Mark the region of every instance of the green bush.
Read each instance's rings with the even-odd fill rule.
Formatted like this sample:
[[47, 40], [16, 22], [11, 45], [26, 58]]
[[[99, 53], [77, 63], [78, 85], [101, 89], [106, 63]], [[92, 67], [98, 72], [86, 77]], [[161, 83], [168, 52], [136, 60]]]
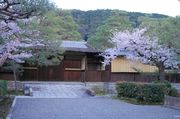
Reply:
[[164, 96], [166, 93], [168, 89], [165, 85], [161, 84], [163, 85], [159, 84], [146, 84], [142, 85], [139, 92], [137, 97], [136, 97], [138, 102], [154, 103], [163, 102], [164, 98]]
[[7, 93], [7, 81], [5, 80], [0, 80], [0, 96], [5, 96]]
[[117, 89], [119, 98], [120, 97], [126, 97], [133, 98], [137, 97], [138, 92], [139, 90], [139, 86], [134, 83], [126, 82], [122, 83], [117, 84]]
[[161, 83], [156, 84], [152, 83], [148, 84], [137, 83], [125, 82], [123, 83], [121, 83], [117, 84], [117, 87], [118, 97], [122, 97], [133, 98], [137, 100], [138, 102], [147, 103], [156, 103], [163, 102], [164, 98], [164, 96], [168, 91], [168, 89], [165, 84], [159, 84]]
[[165, 84], [167, 88], [171, 88], [172, 87], [170, 82], [166, 80], [161, 80], [163, 81], [159, 80], [156, 80], [151, 83], [160, 84]]
[[168, 95], [170, 96], [177, 97], [178, 96], [178, 92], [175, 88], [171, 88]]

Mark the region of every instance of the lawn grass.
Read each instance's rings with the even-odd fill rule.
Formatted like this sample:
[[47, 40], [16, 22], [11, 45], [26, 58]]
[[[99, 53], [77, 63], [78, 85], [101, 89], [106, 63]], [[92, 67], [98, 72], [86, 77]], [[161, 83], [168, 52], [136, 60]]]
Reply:
[[9, 98], [5, 98], [1, 100], [0, 103], [0, 119], [6, 119], [6, 117], [10, 108], [13, 101], [13, 100]]

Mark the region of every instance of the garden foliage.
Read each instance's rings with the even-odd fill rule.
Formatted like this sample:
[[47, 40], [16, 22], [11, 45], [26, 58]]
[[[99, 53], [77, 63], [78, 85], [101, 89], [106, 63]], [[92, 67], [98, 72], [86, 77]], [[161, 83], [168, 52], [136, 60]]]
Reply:
[[122, 83], [118, 83], [117, 86], [118, 97], [132, 98], [137, 100], [137, 102], [142, 103], [160, 103], [164, 101], [164, 96], [167, 95], [176, 96], [177, 94], [175, 90], [176, 89], [170, 88], [172, 87], [166, 84], [168, 83], [138, 83], [128, 82], [124, 82]]
[[7, 93], [7, 81], [5, 80], [0, 80], [0, 97], [3, 96], [5, 96]]

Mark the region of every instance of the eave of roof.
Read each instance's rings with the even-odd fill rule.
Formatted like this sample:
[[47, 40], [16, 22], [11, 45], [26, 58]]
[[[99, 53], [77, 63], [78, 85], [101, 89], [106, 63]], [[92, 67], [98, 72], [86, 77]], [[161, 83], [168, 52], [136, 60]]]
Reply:
[[80, 52], [95, 53], [100, 53], [100, 51], [90, 46], [87, 42], [81, 41], [62, 41], [61, 46], [61, 47], [65, 49], [65, 51], [71, 51]]

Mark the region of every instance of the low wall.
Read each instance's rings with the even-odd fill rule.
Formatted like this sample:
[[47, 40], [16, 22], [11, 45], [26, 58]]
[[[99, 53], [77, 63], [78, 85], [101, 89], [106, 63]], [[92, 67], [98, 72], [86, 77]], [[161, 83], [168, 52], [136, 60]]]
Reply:
[[97, 87], [103, 90], [105, 89], [109, 94], [117, 94], [116, 87], [116, 83], [108, 82], [110, 83], [106, 82], [88, 82], [87, 81], [86, 86], [88, 89], [93, 89], [91, 88]]
[[164, 105], [165, 106], [174, 108], [179, 109], [180, 109], [180, 98], [168, 96], [165, 96]]
[[[8, 81], [7, 88], [8, 86], [8, 90], [14, 90], [15, 89], [15, 85], [14, 81]], [[17, 90], [23, 90], [23, 88], [24, 84], [19, 81], [16, 82]]]

